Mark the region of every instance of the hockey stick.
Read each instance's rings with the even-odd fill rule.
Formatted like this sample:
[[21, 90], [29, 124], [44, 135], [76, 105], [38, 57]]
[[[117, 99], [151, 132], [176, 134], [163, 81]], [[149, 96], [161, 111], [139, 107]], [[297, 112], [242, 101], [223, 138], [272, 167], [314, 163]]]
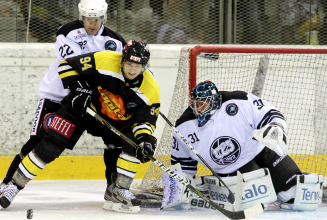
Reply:
[[[231, 190], [229, 188], [224, 182], [218, 175], [207, 163], [192, 146], [186, 139], [177, 129], [169, 120], [163, 113], [159, 112], [159, 113], [168, 124], [169, 126], [173, 128], [173, 129], [181, 138], [184, 142], [196, 155], [205, 165], [220, 182], [226, 187], [229, 192], [228, 198], [229, 202], [233, 204], [235, 201], [235, 197]], [[239, 202], [241, 201], [236, 201]]]
[[[204, 195], [191, 185], [172, 171], [162, 163], [152, 156], [151, 155], [147, 155], [149, 159], [153, 162], [160, 168], [169, 174], [195, 193], [200, 197], [207, 202], [213, 207], [219, 211], [227, 217], [231, 219], [245, 219], [250, 218], [259, 214], [263, 212], [264, 211], [264, 207], [262, 203], [260, 203], [252, 207], [242, 211], [233, 212], [228, 210], [224, 209], [208, 198], [204, 196]], [[94, 111], [88, 107], [87, 112], [106, 127], [116, 134], [125, 141], [129, 143], [132, 147], [139, 148], [139, 146], [134, 142], [127, 137], [118, 130]]]

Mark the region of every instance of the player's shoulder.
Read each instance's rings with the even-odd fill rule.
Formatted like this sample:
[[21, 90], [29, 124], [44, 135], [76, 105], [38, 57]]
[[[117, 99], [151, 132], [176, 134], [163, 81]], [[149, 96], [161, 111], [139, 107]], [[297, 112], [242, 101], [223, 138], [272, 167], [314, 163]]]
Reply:
[[220, 92], [222, 96], [222, 103], [232, 100], [248, 100], [248, 93], [247, 93], [243, 91], [220, 91]]
[[176, 121], [176, 125], [175, 126], [177, 127], [188, 121], [196, 119], [196, 117], [194, 113], [193, 112], [193, 111], [190, 106], [183, 112], [183, 113], [181, 117]]
[[123, 37], [114, 31], [113, 31], [107, 27], [105, 26], [104, 25], [103, 31], [101, 35], [102, 36], [107, 36], [111, 38], [115, 39], [121, 42], [124, 47], [127, 44]]
[[58, 29], [56, 34], [57, 36], [62, 35], [66, 36], [65, 37], [71, 32], [74, 30], [80, 29], [85, 27], [80, 23], [79, 19], [74, 21], [70, 22], [66, 24], [65, 24]]
[[96, 52], [94, 54], [94, 58], [96, 66], [96, 69], [106, 71], [108, 71], [121, 74], [120, 68], [121, 66], [121, 60], [122, 54], [114, 51], [106, 51], [108, 50], [104, 51]]
[[[160, 91], [159, 86], [157, 82], [154, 77], [153, 73], [148, 69], [146, 69], [143, 73], [143, 79], [141, 84], [139, 88], [141, 92], [148, 96], [152, 96], [156, 94], [156, 96], [160, 96]], [[150, 95], [151, 94], [153, 95]]]
[[109, 59], [114, 58], [112, 59], [117, 59], [121, 60], [122, 54], [114, 51], [105, 50], [105, 51], [96, 52], [94, 53], [95, 57], [95, 59]]
[[143, 82], [150, 85], [156, 86], [158, 85], [154, 77], [154, 74], [148, 69], [146, 69], [143, 73]]

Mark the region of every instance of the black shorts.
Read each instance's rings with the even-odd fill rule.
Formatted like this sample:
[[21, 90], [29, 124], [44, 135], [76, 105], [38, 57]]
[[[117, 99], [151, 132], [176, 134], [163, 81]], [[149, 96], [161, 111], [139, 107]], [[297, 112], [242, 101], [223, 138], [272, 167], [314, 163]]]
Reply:
[[266, 147], [253, 159], [260, 167], [264, 167], [268, 168], [270, 173], [271, 177], [276, 193], [276, 194], [282, 191], [288, 190], [292, 186], [296, 184], [296, 178], [294, 178], [296, 174], [301, 174], [301, 171], [293, 159], [288, 155], [281, 157], [274, 151]]
[[32, 122], [32, 127], [30, 135], [31, 138], [41, 138], [44, 134], [48, 128], [54, 116], [58, 110], [60, 106], [60, 104], [47, 99], [39, 99], [38, 102], [37, 107], [34, 118]]

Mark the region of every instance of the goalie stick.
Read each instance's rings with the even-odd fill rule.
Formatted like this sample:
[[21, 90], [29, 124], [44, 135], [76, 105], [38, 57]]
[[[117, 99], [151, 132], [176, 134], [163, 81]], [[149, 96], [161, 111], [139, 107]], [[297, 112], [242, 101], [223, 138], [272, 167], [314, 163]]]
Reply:
[[[207, 202], [213, 207], [219, 211], [227, 217], [231, 219], [245, 219], [250, 218], [259, 214], [263, 212], [264, 211], [264, 207], [262, 203], [260, 203], [250, 208], [240, 211], [235, 212], [229, 211], [221, 207], [214, 202], [208, 198], [204, 196], [204, 195], [191, 185], [172, 171], [162, 163], [152, 156], [151, 155], [147, 155], [148, 158], [153, 162], [160, 168], [172, 176], [172, 177], [176, 179], [200, 197]], [[100, 122], [106, 127], [132, 146], [136, 148], [140, 147], [134, 142], [127, 137], [108, 122], [95, 112], [87, 106], [87, 113], [94, 117], [94, 118]]]
[[[218, 175], [207, 163], [192, 146], [186, 139], [178, 130], [169, 120], [163, 113], [159, 112], [159, 113], [168, 124], [169, 126], [173, 128], [173, 129], [181, 138], [184, 142], [196, 155], [205, 165], [220, 182], [226, 187], [229, 192], [228, 198], [229, 202], [233, 204], [235, 201], [235, 197], [231, 190], [229, 188], [224, 182]], [[237, 201], [238, 203], [241, 201]]]

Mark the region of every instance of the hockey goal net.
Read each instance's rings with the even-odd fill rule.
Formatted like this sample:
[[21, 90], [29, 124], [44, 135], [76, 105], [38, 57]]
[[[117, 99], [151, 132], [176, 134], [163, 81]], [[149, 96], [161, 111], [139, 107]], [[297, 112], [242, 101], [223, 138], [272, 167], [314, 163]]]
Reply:
[[[289, 142], [289, 154], [296, 162], [303, 172], [312, 172], [325, 175], [325, 186], [327, 170], [327, 47], [310, 47], [254, 46], [198, 46], [191, 48], [182, 48], [180, 56], [178, 73], [172, 100], [168, 115], [169, 120], [174, 124], [188, 105], [190, 92], [197, 83], [207, 79], [213, 81], [220, 91], [231, 91], [240, 90], [252, 93], [268, 101], [281, 111], [287, 121], [287, 131]], [[156, 192], [162, 191], [161, 171], [153, 162], [149, 167], [140, 186], [141, 190]], [[166, 165], [170, 167], [170, 149], [173, 130], [166, 124], [159, 145], [154, 156]], [[199, 163], [197, 176], [209, 175], [210, 171]]]

